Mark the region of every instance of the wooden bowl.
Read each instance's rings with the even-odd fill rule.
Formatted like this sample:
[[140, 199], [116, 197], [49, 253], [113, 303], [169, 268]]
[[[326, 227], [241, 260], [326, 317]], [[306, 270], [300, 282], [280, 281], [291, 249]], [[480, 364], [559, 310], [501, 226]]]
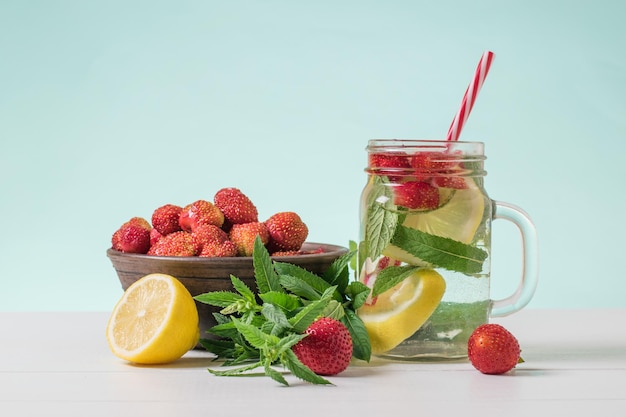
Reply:
[[[123, 253], [113, 249], [107, 249], [107, 255], [112, 263], [124, 290], [140, 278], [151, 273], [161, 273], [170, 275], [180, 280], [193, 296], [207, 292], [223, 290], [231, 291], [233, 289], [230, 277], [231, 274], [245, 282], [253, 291], [257, 291], [254, 275], [252, 257], [230, 257], [216, 258], [194, 257], [174, 257], [152, 256], [140, 254]], [[302, 251], [312, 251], [322, 248], [322, 253], [307, 254], [292, 256], [272, 257], [273, 260], [295, 264], [316, 274], [320, 275], [338, 258], [348, 252], [347, 248], [339, 246], [309, 242], [305, 242]], [[216, 324], [212, 314], [220, 309], [196, 301], [199, 315], [199, 325], [202, 338], [207, 338], [206, 330]]]

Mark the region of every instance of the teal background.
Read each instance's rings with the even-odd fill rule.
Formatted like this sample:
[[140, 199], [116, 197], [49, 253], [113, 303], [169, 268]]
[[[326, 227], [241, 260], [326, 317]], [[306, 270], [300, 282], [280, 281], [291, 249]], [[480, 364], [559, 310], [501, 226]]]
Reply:
[[[278, 211], [297, 210], [310, 228], [309, 240], [345, 245], [358, 237], [358, 201], [365, 179], [365, 144], [369, 138], [444, 138], [483, 50], [495, 51], [494, 62], [461, 139], [485, 141], [488, 159], [486, 184], [490, 197], [522, 206], [535, 220], [540, 240], [540, 282], [529, 308], [625, 307], [626, 280], [618, 267], [623, 258], [626, 205], [623, 192], [626, 133], [626, 76], [625, 31], [626, 3], [611, 1], [228, 1], [5, 1], [0, 2], [0, 280], [0, 310], [110, 310], [121, 295], [121, 287], [105, 253], [114, 229], [134, 215], [149, 218], [153, 209], [168, 202], [183, 205], [201, 198], [210, 199], [219, 188], [235, 185], [251, 197], [263, 219]], [[512, 225], [499, 220], [494, 224], [493, 287], [496, 299], [513, 291], [521, 269], [519, 235]]]

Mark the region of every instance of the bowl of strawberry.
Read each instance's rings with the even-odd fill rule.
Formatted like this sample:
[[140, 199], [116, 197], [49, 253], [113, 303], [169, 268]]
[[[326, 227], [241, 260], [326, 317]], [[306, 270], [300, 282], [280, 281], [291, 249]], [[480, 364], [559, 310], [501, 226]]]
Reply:
[[[255, 204], [238, 187], [221, 188], [211, 200], [198, 200], [186, 205], [166, 204], [156, 208], [149, 219], [144, 217], [132, 217], [113, 232], [107, 254], [117, 274], [123, 290], [142, 277], [152, 273], [161, 273], [171, 275], [181, 281], [193, 296], [214, 291], [232, 291], [231, 275], [236, 276], [254, 290], [256, 285], [252, 253], [257, 236], [267, 250], [272, 260], [294, 264], [316, 274], [321, 274], [337, 259], [348, 252], [348, 248], [330, 244], [307, 242], [308, 228], [297, 213], [290, 211], [278, 212], [261, 221]], [[196, 302], [202, 335], [216, 323], [212, 313], [220, 309]]]

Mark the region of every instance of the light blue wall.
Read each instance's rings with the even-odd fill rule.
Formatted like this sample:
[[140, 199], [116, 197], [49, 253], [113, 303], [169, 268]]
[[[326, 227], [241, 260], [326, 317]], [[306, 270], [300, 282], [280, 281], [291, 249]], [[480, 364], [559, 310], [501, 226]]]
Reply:
[[[310, 228], [309, 241], [343, 244], [358, 237], [358, 199], [364, 182], [365, 146], [369, 138], [443, 138], [483, 50], [496, 52], [494, 63], [461, 139], [485, 141], [488, 158], [486, 183], [491, 197], [523, 206], [535, 220], [540, 235], [541, 281], [530, 308], [625, 307], [626, 278], [618, 267], [624, 256], [625, 217], [626, 71], [625, 3], [611, 0], [567, 1], [162, 1], [5, 1], [0, 2], [0, 259], [0, 310], [110, 310], [122, 291], [106, 254], [112, 232], [131, 216], [149, 217], [153, 209], [165, 203], [185, 204], [201, 198], [210, 199], [220, 187], [238, 186], [256, 202], [262, 218], [286, 209], [299, 212]], [[510, 225], [494, 224], [494, 297], [513, 291], [520, 268], [518, 234]]]

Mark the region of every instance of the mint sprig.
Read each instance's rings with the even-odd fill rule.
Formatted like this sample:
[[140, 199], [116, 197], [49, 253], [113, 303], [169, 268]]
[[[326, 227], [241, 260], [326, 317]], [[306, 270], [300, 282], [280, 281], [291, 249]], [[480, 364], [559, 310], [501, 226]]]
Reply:
[[481, 273], [484, 262], [488, 256], [487, 252], [479, 248], [451, 239], [430, 234], [398, 224], [390, 243], [421, 259], [426, 262], [447, 269], [463, 273], [467, 275]]
[[[284, 385], [288, 384], [282, 373], [276, 370], [276, 366], [282, 366], [298, 378], [314, 384], [331, 384], [328, 380], [313, 373], [308, 367], [301, 363], [291, 349], [300, 340], [305, 337], [305, 331], [313, 321], [322, 316], [333, 317], [346, 325], [353, 340], [353, 358], [369, 361], [371, 354], [369, 337], [363, 323], [356, 313], [367, 297], [370, 289], [360, 282], [349, 282], [349, 268], [356, 252], [351, 251], [339, 258], [320, 276], [312, 273], [294, 264], [272, 261], [267, 250], [257, 236], [253, 253], [253, 263], [258, 294], [256, 294], [239, 279], [231, 274], [234, 291], [218, 291], [201, 294], [194, 297], [197, 301], [222, 308], [220, 312], [213, 315], [218, 323], [208, 331], [217, 338], [200, 339], [201, 346], [224, 360], [224, 365], [238, 366], [232, 369], [222, 370], [208, 369], [212, 374], [223, 376], [265, 375]], [[252, 371], [262, 367], [262, 373]]]

